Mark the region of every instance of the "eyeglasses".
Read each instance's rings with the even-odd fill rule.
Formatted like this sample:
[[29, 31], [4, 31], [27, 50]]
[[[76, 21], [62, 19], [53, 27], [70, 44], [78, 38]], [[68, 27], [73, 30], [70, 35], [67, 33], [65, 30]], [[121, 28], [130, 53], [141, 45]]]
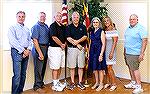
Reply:
[[92, 22], [95, 23], [99, 23], [97, 22]]

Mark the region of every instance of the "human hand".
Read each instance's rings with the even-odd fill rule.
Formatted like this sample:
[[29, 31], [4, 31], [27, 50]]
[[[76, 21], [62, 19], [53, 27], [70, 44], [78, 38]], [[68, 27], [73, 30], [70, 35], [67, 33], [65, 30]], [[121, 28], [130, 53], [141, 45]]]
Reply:
[[78, 43], [77, 48], [80, 50], [82, 50], [83, 47], [79, 44]]
[[103, 56], [101, 54], [99, 57], [99, 61], [100, 63], [103, 59]]
[[39, 53], [39, 57], [37, 57], [41, 60], [44, 60], [44, 57], [42, 53], [43, 52]]
[[110, 61], [113, 57], [113, 53], [110, 53], [109, 56]]
[[72, 41], [74, 42], [74, 45], [78, 45], [79, 43], [79, 41], [77, 40]]
[[30, 52], [31, 51], [27, 49], [23, 51], [23, 58], [27, 57], [28, 55], [29, 57]]
[[61, 46], [62, 50], [64, 50], [66, 46], [67, 45], [63, 44]]
[[140, 62], [144, 60], [144, 53], [140, 54], [138, 60], [139, 58], [139, 62]]

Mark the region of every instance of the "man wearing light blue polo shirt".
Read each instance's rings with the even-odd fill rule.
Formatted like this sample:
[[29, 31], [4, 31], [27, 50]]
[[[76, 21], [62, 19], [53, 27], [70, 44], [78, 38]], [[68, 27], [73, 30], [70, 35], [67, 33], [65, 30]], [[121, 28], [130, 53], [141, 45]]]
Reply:
[[139, 93], [143, 92], [143, 90], [141, 84], [141, 80], [139, 68], [140, 62], [144, 60], [144, 53], [146, 48], [147, 42], [147, 34], [148, 36], [147, 32], [144, 27], [139, 24], [138, 21], [138, 16], [136, 14], [132, 14], [129, 19], [130, 25], [125, 32], [125, 36], [124, 34], [125, 39], [124, 50], [125, 59], [127, 66], [128, 66], [131, 78], [131, 82], [129, 84], [125, 85], [124, 84], [125, 88], [134, 88], [133, 93]]

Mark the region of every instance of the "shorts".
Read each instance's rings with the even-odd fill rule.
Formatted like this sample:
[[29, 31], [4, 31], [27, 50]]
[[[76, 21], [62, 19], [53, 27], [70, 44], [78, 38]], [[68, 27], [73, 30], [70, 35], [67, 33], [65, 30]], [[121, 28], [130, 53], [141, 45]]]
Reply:
[[48, 51], [48, 59], [49, 65], [51, 69], [60, 69], [61, 66], [62, 68], [65, 67], [65, 50], [63, 50], [59, 47], [53, 47], [49, 46]]
[[67, 67], [71, 68], [75, 68], [76, 66], [80, 68], [84, 68], [85, 64], [85, 50], [84, 49], [80, 50], [78, 48], [74, 48], [68, 47], [67, 56]]
[[139, 55], [132, 55], [127, 54], [125, 55], [125, 59], [126, 65], [130, 68], [128, 69], [135, 71], [133, 70], [138, 70], [139, 68], [140, 63], [138, 57], [139, 59]]

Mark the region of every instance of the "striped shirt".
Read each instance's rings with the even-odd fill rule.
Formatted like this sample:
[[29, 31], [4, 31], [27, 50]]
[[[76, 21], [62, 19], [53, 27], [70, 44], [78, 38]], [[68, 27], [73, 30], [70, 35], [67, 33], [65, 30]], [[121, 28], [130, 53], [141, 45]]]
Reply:
[[22, 25], [18, 23], [14, 25], [9, 28], [8, 32], [8, 36], [10, 47], [13, 48], [17, 49], [19, 54], [21, 54], [25, 49], [25, 47], [30, 50], [32, 49], [32, 44], [31, 40], [30, 31], [27, 27]]

